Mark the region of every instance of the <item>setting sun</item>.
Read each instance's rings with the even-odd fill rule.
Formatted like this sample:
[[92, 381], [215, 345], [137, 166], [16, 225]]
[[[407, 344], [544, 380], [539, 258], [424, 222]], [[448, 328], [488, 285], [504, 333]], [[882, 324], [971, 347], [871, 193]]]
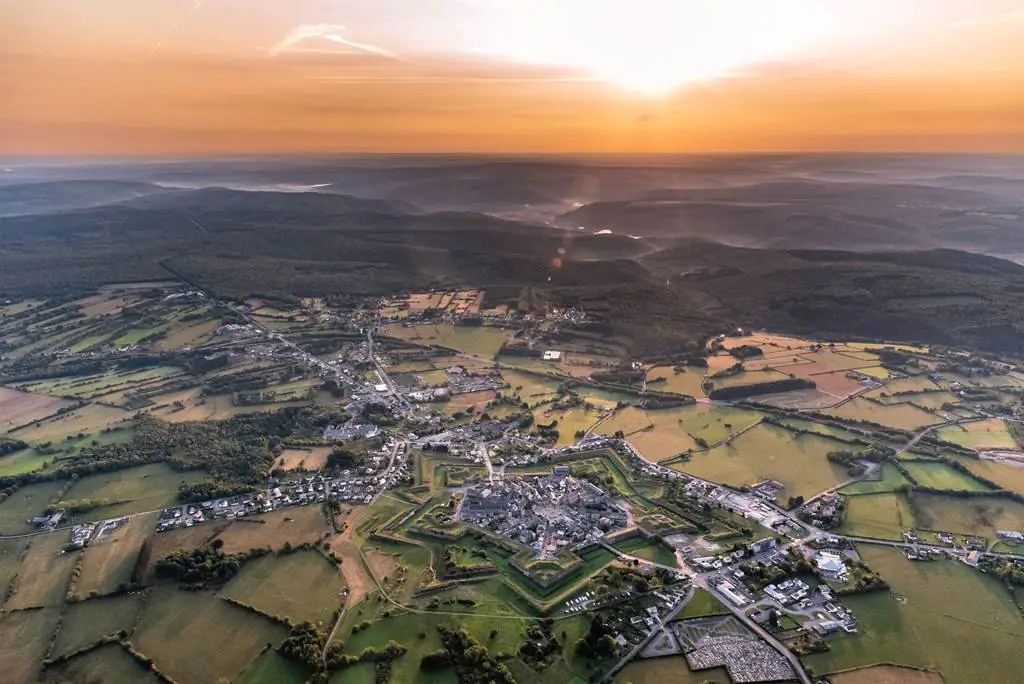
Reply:
[[784, 0], [769, 3], [728, 0], [713, 2], [680, 2], [676, 0], [641, 0], [625, 3], [602, 0], [567, 0], [556, 4], [539, 0], [521, 0], [501, 5], [500, 21], [495, 23], [495, 35], [483, 34], [481, 52], [490, 52], [518, 62], [577, 68], [589, 77], [649, 94], [660, 94], [694, 82], [734, 75], [753, 64], [798, 56], [802, 51], [831, 38], [838, 24], [832, 12], [816, 0]]

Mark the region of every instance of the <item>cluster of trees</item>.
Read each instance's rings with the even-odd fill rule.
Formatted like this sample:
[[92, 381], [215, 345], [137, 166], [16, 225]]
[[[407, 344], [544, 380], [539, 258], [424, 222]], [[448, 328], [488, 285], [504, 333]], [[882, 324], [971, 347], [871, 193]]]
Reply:
[[189, 551], [180, 550], [173, 552], [157, 561], [154, 567], [156, 576], [161, 579], [169, 579], [192, 585], [222, 584], [234, 577], [246, 561], [269, 554], [271, 550], [264, 548], [254, 548], [244, 553], [224, 554], [221, 549], [223, 542], [218, 539], [209, 546], [202, 547]]
[[366, 460], [365, 454], [356, 452], [342, 447], [337, 447], [328, 456], [326, 462], [326, 468], [341, 470], [362, 466]]
[[214, 499], [234, 496], [252, 491], [252, 486], [245, 484], [239, 484], [210, 480], [191, 483], [185, 482], [180, 483], [177, 498], [180, 503], [194, 503]]
[[552, 657], [561, 651], [561, 645], [552, 633], [553, 621], [549, 619], [544, 619], [538, 624], [531, 625], [526, 632], [526, 639], [521, 645], [518, 652], [523, 661], [537, 669], [541, 668], [547, 665]]
[[460, 684], [515, 684], [515, 680], [508, 668], [489, 653], [487, 648], [481, 644], [464, 629], [454, 630], [442, 625], [438, 627], [444, 649], [426, 654], [421, 660], [420, 668], [426, 671], [433, 671], [450, 667], [455, 667]]
[[763, 356], [763, 351], [761, 348], [754, 345], [739, 345], [728, 350], [730, 354], [736, 358], [741, 360]]
[[292, 627], [288, 636], [278, 648], [278, 652], [285, 657], [314, 670], [319, 668], [323, 664], [322, 656], [326, 641], [326, 635], [323, 630], [310, 622], [306, 621]]
[[741, 567], [745, 575], [745, 581], [759, 589], [770, 584], [778, 583], [789, 577], [800, 575], [810, 575], [815, 574], [815, 568], [799, 553], [791, 550], [787, 557], [772, 565], [768, 566], [763, 563], [745, 563]]
[[576, 641], [576, 654], [582, 657], [595, 660], [602, 660], [615, 655], [617, 648], [613, 635], [613, 629], [605, 623], [598, 613], [591, 622], [586, 634]]
[[750, 385], [739, 385], [712, 390], [708, 395], [712, 400], [735, 400], [758, 395], [773, 394], [805, 389], [813, 389], [817, 387], [813, 381], [801, 378], [789, 378], [787, 379]]
[[889, 584], [877, 573], [860, 560], [849, 560], [850, 574], [846, 585], [835, 590], [838, 595], [851, 595], [879, 591], [889, 590]]
[[27, 443], [21, 440], [6, 438], [0, 438], [0, 457], [5, 456], [9, 454], [30, 447]]

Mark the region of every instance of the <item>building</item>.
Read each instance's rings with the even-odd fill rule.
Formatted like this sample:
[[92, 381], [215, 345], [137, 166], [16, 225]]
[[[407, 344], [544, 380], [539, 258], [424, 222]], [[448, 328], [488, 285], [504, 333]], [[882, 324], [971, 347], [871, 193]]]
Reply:
[[775, 538], [770, 537], [748, 544], [747, 547], [748, 551], [752, 554], [762, 553], [770, 550], [776, 547], [776, 542]]
[[842, 581], [846, 582], [847, 568], [845, 562], [842, 556], [828, 551], [822, 551], [817, 554], [814, 559], [818, 572], [827, 579]]
[[1021, 543], [1024, 542], [1024, 533], [1017, 531], [997, 531], [997, 536], [1001, 539], [1017, 543]]
[[550, 350], [548, 351], [544, 351], [542, 358], [545, 361], [560, 361], [562, 357], [562, 351]]
[[716, 590], [737, 607], [744, 607], [752, 601], [736, 589], [732, 583], [726, 580], [715, 586]]

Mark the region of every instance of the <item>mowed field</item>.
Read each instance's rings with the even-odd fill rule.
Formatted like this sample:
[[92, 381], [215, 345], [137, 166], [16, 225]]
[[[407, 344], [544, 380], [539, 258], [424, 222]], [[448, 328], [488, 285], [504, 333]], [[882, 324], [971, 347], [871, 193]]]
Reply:
[[72, 405], [72, 401], [62, 399], [42, 394], [24, 392], [0, 386], [0, 433], [4, 433], [11, 429], [46, 417], [65, 407]]
[[184, 591], [168, 587], [153, 588], [140, 623], [131, 640], [138, 650], [154, 660], [158, 667], [177, 681], [199, 684], [216, 684], [222, 680], [233, 681], [268, 643], [279, 644], [288, 633], [285, 628], [216, 597], [213, 593]]
[[848, 445], [819, 435], [796, 435], [784, 429], [767, 425], [760, 425], [738, 436], [729, 443], [706, 452], [694, 454], [689, 461], [671, 466], [676, 470], [714, 481], [736, 486], [755, 483], [765, 479], [773, 479], [786, 486], [786, 495], [808, 497], [835, 485], [846, 478], [845, 470], [828, 461], [825, 455], [830, 451], [841, 450]]
[[1015, 450], [1019, 448], [1002, 419], [993, 419], [942, 428], [937, 432], [938, 438], [973, 449], [1000, 449]]
[[857, 616], [861, 634], [830, 639], [830, 652], [806, 656], [803, 660], [819, 674], [879, 663], [889, 663], [936, 669], [942, 673], [947, 684], [973, 684], [979, 682], [1019, 682], [1019, 655], [1024, 646], [1024, 619], [998, 581], [955, 561], [907, 562], [900, 551], [876, 546], [861, 545], [858, 550], [865, 562], [889, 582], [892, 591], [844, 598], [844, 602]]
[[839, 531], [848, 535], [883, 539], [902, 540], [901, 530], [915, 527], [915, 518], [905, 495], [897, 493], [878, 493], [876, 494], [863, 494], [846, 497], [846, 512]]
[[1024, 504], [1008, 499], [991, 496], [977, 496], [966, 498], [916, 492], [913, 499], [913, 512], [919, 528], [929, 530], [950, 532], [958, 534], [983, 536], [990, 539], [995, 539], [997, 530], [1024, 530]]
[[318, 551], [302, 551], [281, 556], [266, 556], [247, 563], [238, 575], [225, 586], [220, 594], [253, 606], [270, 614], [288, 617], [294, 623], [305, 621], [328, 623], [334, 610], [340, 607], [343, 600], [339, 595], [344, 587], [340, 571], [332, 565]]

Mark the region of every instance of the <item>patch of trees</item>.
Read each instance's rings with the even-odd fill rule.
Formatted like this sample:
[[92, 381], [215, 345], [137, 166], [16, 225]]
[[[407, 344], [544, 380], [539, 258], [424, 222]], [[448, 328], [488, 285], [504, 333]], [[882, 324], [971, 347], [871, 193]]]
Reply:
[[184, 584], [204, 586], [222, 584], [234, 577], [246, 561], [270, 554], [270, 550], [265, 548], [256, 548], [244, 553], [224, 554], [216, 540], [212, 545], [198, 548], [191, 551], [180, 550], [171, 553], [157, 561], [154, 567], [156, 577], [160, 579], [174, 580]]
[[354, 452], [348, 449], [341, 447], [337, 447], [328, 455], [325, 466], [329, 469], [335, 469], [342, 470], [361, 466], [366, 460], [364, 454]]
[[800, 553], [791, 550], [786, 557], [772, 565], [766, 565], [762, 562], [754, 563], [745, 563], [741, 567], [745, 575], [745, 581], [759, 589], [797, 575], [815, 575], [815, 569]]
[[773, 394], [806, 389], [813, 389], [817, 387], [813, 381], [801, 378], [790, 378], [786, 379], [750, 385], [739, 385], [717, 389], [710, 392], [708, 396], [714, 400], [735, 400], [747, 397], [768, 394]]
[[515, 680], [508, 668], [489, 653], [487, 648], [481, 644], [464, 629], [454, 630], [442, 625], [438, 627], [444, 649], [426, 654], [421, 660], [420, 669], [427, 671], [434, 671], [451, 667], [455, 668], [460, 684], [515, 684]]
[[728, 350], [731, 355], [736, 358], [741, 360], [763, 356], [763, 350], [757, 346], [751, 345], [739, 345]]
[[518, 651], [519, 656], [529, 665], [535, 669], [541, 669], [550, 663], [552, 658], [561, 652], [561, 645], [552, 633], [553, 621], [549, 619], [545, 619], [530, 626], [526, 631], [526, 639], [521, 645]]
[[641, 370], [634, 370], [628, 367], [598, 371], [591, 374], [591, 379], [598, 382], [626, 385], [636, 385], [643, 382], [645, 375], [645, 371]]
[[613, 635], [613, 628], [605, 623], [601, 615], [597, 614], [590, 623], [587, 633], [578, 639], [576, 643], [576, 654], [587, 659], [598, 660], [606, 659], [615, 655], [617, 647]]
[[361, 416], [369, 422], [377, 425], [386, 427], [395, 425], [396, 421], [390, 409], [387, 405], [376, 402], [370, 402], [363, 406], [361, 412]]
[[9, 454], [23, 449], [27, 449], [29, 446], [26, 442], [16, 439], [0, 438], [0, 457], [5, 456]]
[[177, 498], [180, 503], [191, 503], [229, 497], [247, 493], [252, 491], [252, 486], [245, 484], [238, 484], [212, 480], [206, 480], [199, 482], [192, 483], [184, 482], [180, 483]]
[[310, 622], [306, 621], [292, 627], [288, 636], [278, 648], [278, 652], [284, 657], [301, 664], [311, 669], [318, 669], [323, 664], [322, 655], [326, 642], [326, 633]]
[[890, 586], [881, 576], [860, 560], [849, 560], [850, 567], [848, 580], [845, 586], [840, 587], [834, 592], [838, 595], [850, 595], [888, 590]]

